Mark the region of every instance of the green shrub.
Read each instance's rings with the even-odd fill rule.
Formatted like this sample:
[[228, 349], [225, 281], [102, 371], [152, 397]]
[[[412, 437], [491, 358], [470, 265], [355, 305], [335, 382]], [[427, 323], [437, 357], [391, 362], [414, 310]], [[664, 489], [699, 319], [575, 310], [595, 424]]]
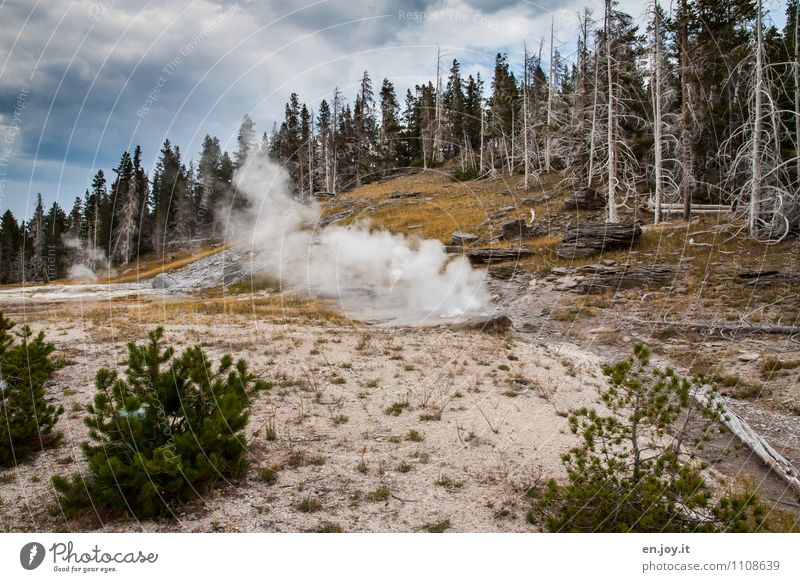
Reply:
[[565, 485], [551, 479], [527, 518], [534, 523], [541, 519], [551, 531], [610, 532], [754, 531], [765, 529], [765, 511], [757, 496], [750, 491], [730, 493], [717, 500], [701, 474], [696, 457], [714, 424], [725, 412], [712, 395], [709, 405], [701, 405], [692, 397], [693, 391], [709, 383], [703, 376], [683, 378], [671, 369], [650, 369], [648, 349], [639, 343], [634, 350], [634, 357], [603, 368], [610, 385], [601, 397], [610, 414], [604, 416], [593, 410], [582, 409], [568, 417], [572, 431], [581, 437], [582, 442], [562, 457], [569, 477]]
[[248, 417], [249, 400], [253, 392], [264, 387], [264, 382], [255, 382], [243, 359], [234, 364], [230, 355], [223, 356], [216, 372], [200, 347], [188, 348], [179, 358], [172, 347], [162, 348], [162, 327], [148, 333], [149, 341], [141, 346], [129, 342], [124, 380], [113, 370], [103, 369], [97, 372], [94, 404], [86, 407], [90, 440], [81, 445], [89, 466], [89, 476], [52, 477], [63, 510], [70, 514], [90, 505], [105, 511], [145, 518], [171, 514], [178, 505], [209, 489], [221, 479], [241, 477], [248, 467], [245, 458], [246, 442], [243, 433]]
[[17, 340], [9, 333], [15, 324], [0, 313], [0, 466], [6, 467], [17, 465], [35, 452], [56, 445], [62, 436], [54, 431], [54, 427], [63, 411], [63, 407], [49, 404], [45, 401], [45, 385], [50, 379], [55, 369], [55, 362], [50, 356], [54, 349], [53, 344], [46, 342], [42, 332], [35, 336], [28, 326], [23, 326], [17, 334]]

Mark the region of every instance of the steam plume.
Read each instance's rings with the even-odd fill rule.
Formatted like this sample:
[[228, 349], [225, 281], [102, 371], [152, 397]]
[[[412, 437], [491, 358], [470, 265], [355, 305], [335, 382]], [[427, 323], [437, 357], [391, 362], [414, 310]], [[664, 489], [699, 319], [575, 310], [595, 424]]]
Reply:
[[248, 199], [250, 210], [235, 218], [231, 231], [247, 232], [254, 249], [253, 271], [277, 277], [283, 285], [304, 289], [314, 295], [337, 298], [347, 310], [351, 309], [366, 314], [399, 317], [451, 317], [484, 310], [489, 302], [483, 283], [483, 272], [474, 270], [465, 257], [448, 255], [441, 241], [406, 237], [383, 230], [372, 230], [366, 221], [347, 227], [334, 225], [320, 230], [314, 228], [321, 214], [317, 203], [302, 204], [291, 198], [288, 173], [275, 163], [259, 156], [248, 159], [233, 177], [240, 193]]

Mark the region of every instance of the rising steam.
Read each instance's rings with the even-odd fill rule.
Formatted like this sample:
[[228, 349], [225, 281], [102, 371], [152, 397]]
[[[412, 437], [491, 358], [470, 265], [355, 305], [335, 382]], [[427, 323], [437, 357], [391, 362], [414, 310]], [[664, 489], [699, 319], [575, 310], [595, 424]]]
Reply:
[[366, 314], [418, 319], [426, 316], [453, 317], [484, 310], [490, 302], [483, 283], [484, 273], [473, 269], [465, 257], [448, 255], [441, 241], [406, 237], [383, 230], [374, 230], [365, 222], [349, 226], [331, 226], [321, 229], [315, 227], [320, 216], [318, 204], [302, 204], [291, 198], [288, 173], [275, 163], [259, 156], [248, 160], [234, 177], [238, 191], [248, 199], [250, 210], [235, 217], [230, 231], [246, 233], [253, 247], [253, 271], [278, 278], [283, 285], [306, 290], [313, 295], [337, 298], [344, 308]]
[[85, 241], [69, 236], [63, 236], [62, 240], [66, 248], [70, 249], [70, 254], [73, 259], [68, 271], [67, 275], [69, 279], [91, 282], [98, 280], [98, 273], [102, 273], [109, 277], [115, 274], [114, 270], [111, 267], [111, 263], [104, 251], [99, 247], [87, 244]]

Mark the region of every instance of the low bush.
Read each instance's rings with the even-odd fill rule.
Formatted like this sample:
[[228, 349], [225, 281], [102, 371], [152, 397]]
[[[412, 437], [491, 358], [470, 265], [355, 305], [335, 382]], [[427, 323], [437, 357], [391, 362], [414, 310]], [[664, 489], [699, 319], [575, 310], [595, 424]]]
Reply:
[[81, 445], [88, 464], [88, 476], [74, 475], [70, 478], [56, 476], [52, 479], [62, 510], [69, 515], [91, 506], [100, 511], [144, 518], [173, 514], [175, 508], [214, 486], [219, 480], [241, 477], [247, 469], [246, 442], [243, 431], [248, 419], [249, 402], [253, 393], [266, 386], [250, 373], [244, 360], [234, 363], [230, 355], [224, 356], [215, 371], [201, 347], [192, 347], [177, 357], [173, 348], [162, 346], [163, 329], [158, 328], [148, 334], [149, 341], [141, 345], [129, 343], [124, 379], [113, 370], [103, 369], [97, 372], [94, 403], [86, 407], [89, 439]]
[[10, 332], [16, 324], [0, 314], [0, 467], [16, 466], [36, 452], [56, 445], [62, 436], [53, 429], [63, 411], [63, 407], [50, 404], [45, 400], [45, 385], [50, 379], [56, 367], [55, 362], [51, 357], [54, 347], [52, 343], [47, 343], [43, 332], [35, 336], [28, 326], [23, 326], [15, 337]]

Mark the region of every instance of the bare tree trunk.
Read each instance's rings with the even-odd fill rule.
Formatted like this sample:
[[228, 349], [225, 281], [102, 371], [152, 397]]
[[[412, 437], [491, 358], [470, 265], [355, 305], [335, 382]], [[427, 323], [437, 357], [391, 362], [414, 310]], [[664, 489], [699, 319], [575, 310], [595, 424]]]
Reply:
[[577, 69], [578, 77], [576, 85], [576, 104], [575, 111], [577, 116], [579, 143], [579, 153], [578, 158], [580, 162], [581, 183], [588, 181], [585, 173], [587, 169], [586, 107], [587, 62], [588, 50], [587, 46], [588, 36], [588, 7], [584, 12], [584, 19], [579, 19], [581, 34], [579, 37], [579, 47], [578, 54], [579, 64]]
[[437, 81], [436, 88], [435, 115], [435, 129], [433, 143], [433, 150], [432, 157], [435, 162], [443, 162], [443, 143], [442, 108], [441, 100], [442, 94], [441, 71], [441, 52], [437, 43], [437, 56], [436, 77]]
[[661, 213], [662, 195], [662, 154], [661, 145], [662, 139], [661, 135], [662, 129], [661, 102], [661, 65], [660, 40], [660, 29], [659, 8], [656, 0], [654, 3], [654, 80], [653, 89], [654, 111], [655, 183], [655, 200], [654, 223], [659, 224], [662, 219]]
[[794, 94], [795, 134], [796, 179], [800, 181], [800, 5], [798, 5], [795, 10], [794, 60], [794, 76], [795, 90]]
[[528, 112], [528, 83], [529, 85], [528, 72], [529, 67], [527, 47], [524, 43], [524, 60], [523, 83], [523, 143], [524, 166], [524, 188], [526, 191], [529, 187], [529, 159], [528, 136], [529, 127]]
[[479, 169], [479, 174], [482, 174], [484, 169], [484, 138], [485, 118], [483, 102], [482, 96], [479, 101], [480, 101], [480, 114], [481, 118], [480, 135], [480, 146]]
[[337, 131], [338, 111], [341, 104], [341, 94], [338, 86], [334, 90], [333, 107], [332, 124], [330, 129], [332, 158], [331, 171], [331, 182], [329, 190], [332, 194], [336, 194], [337, 170], [336, 132]]
[[611, 223], [619, 222], [619, 219], [615, 196], [617, 180], [615, 129], [616, 124], [614, 90], [611, 45], [611, 20], [612, 4], [611, 0], [606, 0], [606, 21], [605, 25], [607, 61], [608, 116], [607, 138], [608, 144], [608, 181], [607, 204], [607, 221]]
[[308, 175], [309, 199], [313, 198], [313, 182], [314, 184], [313, 175], [313, 158], [314, 150], [313, 146], [314, 136], [314, 125], [313, 109], [310, 116], [311, 122], [308, 143]]
[[689, 222], [691, 214], [692, 197], [690, 187], [690, 181], [692, 165], [690, 146], [689, 126], [690, 122], [689, 97], [688, 37], [688, 13], [687, 0], [681, 0], [680, 46], [681, 58], [681, 75], [682, 113], [681, 146], [681, 156], [683, 169], [682, 176], [682, 190], [684, 206], [683, 219]]
[[762, 1], [758, 0], [758, 11], [756, 27], [756, 70], [754, 117], [752, 153], [752, 166], [749, 227], [751, 235], [757, 233], [760, 215], [762, 180], [762, 150], [761, 146], [763, 98], [762, 94], [763, 88], [763, 58], [762, 35]]
[[588, 172], [587, 187], [591, 187], [593, 178], [597, 127], [597, 117], [599, 94], [599, 81], [600, 77], [599, 70], [599, 47], [596, 46], [595, 52], [594, 97], [593, 95], [592, 117], [590, 135], [589, 153]]
[[554, 39], [554, 18], [551, 18], [550, 56], [547, 104], [547, 127], [545, 137], [545, 172], [551, 172], [551, 134], [552, 112], [554, 73], [553, 59], [554, 55], [554, 49], [553, 45]]

